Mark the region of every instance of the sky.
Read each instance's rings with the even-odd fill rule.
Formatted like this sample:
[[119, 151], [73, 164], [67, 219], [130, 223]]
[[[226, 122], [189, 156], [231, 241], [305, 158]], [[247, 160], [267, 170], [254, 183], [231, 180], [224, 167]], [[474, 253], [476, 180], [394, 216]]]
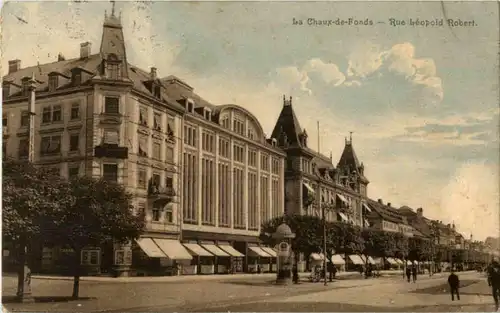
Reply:
[[[270, 134], [282, 107], [282, 95], [293, 96], [293, 105], [302, 127], [308, 130], [310, 147], [320, 151], [338, 161], [344, 145], [344, 138], [353, 130], [353, 145], [370, 181], [368, 196], [398, 206], [422, 207], [426, 217], [452, 223], [467, 237], [472, 233], [476, 240], [499, 235], [499, 116], [498, 5], [494, 2], [444, 2], [444, 7], [438, 2], [153, 2], [116, 2], [116, 14], [121, 13], [129, 62], [144, 69], [155, 66], [160, 76], [176, 75], [190, 84], [200, 96], [215, 104], [233, 103], [245, 107], [257, 117], [266, 133]], [[112, 10], [109, 2], [8, 2], [2, 9], [2, 68], [7, 67], [7, 60], [21, 59], [22, 67], [55, 61], [59, 52], [68, 58], [78, 57], [80, 42], [91, 41], [93, 54], [99, 50], [104, 12]], [[410, 26], [410, 21], [455, 20], [474, 21], [474, 26], [453, 27], [443, 26]], [[310, 25], [309, 21], [350, 19], [373, 25]], [[390, 18], [405, 21], [406, 25], [391, 26]], [[302, 25], [294, 25], [294, 21], [302, 20]]]

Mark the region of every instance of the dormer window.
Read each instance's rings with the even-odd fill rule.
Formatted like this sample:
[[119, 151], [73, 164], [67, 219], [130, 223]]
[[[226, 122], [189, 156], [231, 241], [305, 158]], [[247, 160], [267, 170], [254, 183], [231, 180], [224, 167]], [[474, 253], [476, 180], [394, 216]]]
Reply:
[[274, 138], [272, 138], [271, 141], [272, 146], [275, 147], [277, 146], [277, 140]]
[[190, 99], [186, 99], [186, 111], [189, 113], [193, 113], [194, 109], [194, 102]]
[[230, 127], [230, 122], [229, 117], [225, 116], [227, 117], [222, 118], [221, 121], [221, 126], [227, 129]]
[[22, 80], [22, 94], [23, 96], [27, 96], [29, 92], [29, 77], [28, 79], [27, 77]]
[[204, 118], [209, 121], [211, 121], [211, 115], [212, 117], [211, 110], [208, 108], [204, 108]]
[[80, 71], [74, 71], [72, 77], [72, 84], [73, 86], [77, 86], [81, 84], [82, 76]]
[[154, 97], [158, 98], [159, 100], [161, 97], [161, 86], [157, 85], [153, 85], [153, 93]]
[[53, 91], [57, 90], [58, 86], [58, 75], [52, 75], [48, 77], [50, 78], [49, 79], [48, 84], [49, 92], [53, 92]]
[[109, 79], [113, 79], [115, 80], [120, 79], [121, 75], [120, 68], [120, 62], [116, 55], [112, 54], [110, 54], [105, 62], [106, 70], [106, 77]]
[[4, 81], [2, 85], [2, 94], [4, 98], [5, 98], [9, 97], [10, 93], [10, 83]]

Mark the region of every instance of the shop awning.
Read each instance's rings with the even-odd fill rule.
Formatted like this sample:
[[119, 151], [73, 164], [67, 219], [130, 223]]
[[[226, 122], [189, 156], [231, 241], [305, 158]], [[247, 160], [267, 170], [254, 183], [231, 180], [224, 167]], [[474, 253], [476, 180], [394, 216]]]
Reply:
[[136, 240], [136, 241], [139, 246], [145, 253], [148, 257], [153, 258], [163, 258], [167, 257], [152, 239], [153, 238], [140, 238]]
[[230, 255], [224, 251], [222, 250], [214, 244], [202, 244], [201, 246], [205, 249], [207, 250], [214, 255], [220, 257], [229, 257]]
[[321, 253], [312, 253], [310, 256], [311, 259], [317, 261], [325, 260], [324, 259], [324, 255]]
[[365, 208], [366, 211], [371, 212], [372, 212], [371, 208], [365, 203], [362, 204], [363, 208]]
[[333, 264], [340, 265], [344, 265], [345, 263], [345, 261], [343, 257], [339, 254], [336, 254], [331, 257], [331, 261]]
[[349, 221], [349, 218], [344, 213], [340, 212], [338, 212], [339, 216], [341, 217], [342, 221], [347, 222]]
[[349, 259], [351, 260], [353, 264], [358, 265], [363, 265], [364, 263], [363, 259], [358, 255], [349, 255]]
[[232, 247], [233, 246], [227, 245], [219, 245], [218, 247], [222, 250], [226, 252], [232, 256], [235, 257], [244, 257], [244, 254], [241, 253]]
[[337, 197], [343, 202], [345, 203], [343, 204], [348, 204], [348, 202], [346, 198], [342, 195], [340, 194], [336, 194]]
[[250, 254], [256, 256], [269, 258], [272, 257], [263, 250], [259, 247], [255, 246], [250, 246], [249, 249]]
[[304, 182], [303, 181], [303, 186], [307, 188], [306, 189], [311, 193], [314, 194], [315, 192], [315, 191], [308, 183]]
[[398, 264], [402, 265], [405, 263], [400, 259], [396, 258], [394, 259]]
[[373, 259], [376, 265], [377, 264], [383, 264], [382, 258], [373, 258]]
[[367, 259], [367, 263], [374, 265], [376, 264], [375, 260], [370, 256], [368, 256]]
[[394, 258], [390, 257], [389, 257], [386, 259], [389, 264], [394, 265], [399, 265], [401, 264], [397, 262]]
[[160, 248], [167, 257], [172, 260], [191, 260], [192, 256], [181, 243], [177, 240], [157, 238], [153, 238], [153, 240]]
[[277, 258], [277, 253], [273, 248], [267, 247], [262, 247], [260, 248], [268, 254], [275, 258], [276, 256]]
[[213, 257], [213, 254], [209, 252], [199, 245], [195, 243], [186, 243], [184, 245], [192, 255], [197, 256], [202, 256]]

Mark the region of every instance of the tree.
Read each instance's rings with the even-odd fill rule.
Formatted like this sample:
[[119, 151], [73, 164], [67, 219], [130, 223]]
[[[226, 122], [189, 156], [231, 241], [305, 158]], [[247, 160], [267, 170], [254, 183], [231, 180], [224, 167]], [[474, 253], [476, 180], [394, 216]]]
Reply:
[[365, 249], [364, 245], [365, 243], [361, 233], [361, 229], [360, 227], [344, 223], [335, 222], [330, 224], [332, 231], [328, 234], [333, 237], [329, 240], [334, 248], [341, 253], [348, 254], [356, 254], [361, 253]]
[[322, 223], [321, 219], [315, 216], [305, 215], [286, 215], [275, 218], [264, 223], [261, 228], [260, 239], [265, 243], [272, 246], [276, 245], [278, 243], [272, 238], [272, 234], [276, 231], [277, 227], [283, 223], [287, 224], [295, 234], [295, 238], [291, 242], [291, 247], [294, 253], [302, 253], [309, 256], [312, 253], [320, 252], [323, 238], [322, 231]]
[[18, 266], [18, 296], [23, 297], [24, 264], [28, 261], [25, 249], [29, 250], [29, 245], [32, 240], [40, 236], [41, 227], [46, 219], [51, 219], [53, 212], [67, 206], [67, 199], [65, 195], [67, 190], [66, 184], [55, 171], [45, 168], [39, 168], [26, 161], [18, 161], [7, 159], [3, 161], [2, 206], [2, 241], [12, 243]]
[[68, 182], [69, 192], [67, 196], [71, 201], [68, 206], [55, 211], [53, 219], [45, 224], [43, 230], [45, 237], [50, 239], [53, 244], [70, 246], [74, 252], [74, 260], [73, 269], [74, 273], [73, 298], [78, 298], [79, 292], [79, 281], [81, 273], [80, 259], [82, 250], [88, 246], [98, 246], [102, 244], [111, 242], [120, 243], [127, 243], [132, 240], [138, 238], [144, 226], [144, 214], [134, 214], [131, 202], [132, 196], [126, 192], [123, 186], [101, 179], [95, 179], [88, 177], [78, 177]]

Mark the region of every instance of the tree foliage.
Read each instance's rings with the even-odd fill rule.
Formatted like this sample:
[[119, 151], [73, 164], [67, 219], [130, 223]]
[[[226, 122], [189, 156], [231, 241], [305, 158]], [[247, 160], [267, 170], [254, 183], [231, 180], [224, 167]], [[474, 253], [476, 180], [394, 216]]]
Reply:
[[3, 161], [2, 194], [2, 235], [4, 240], [11, 241], [15, 243], [21, 240], [28, 242], [40, 234], [43, 223], [53, 212], [67, 207], [68, 200], [65, 196], [67, 191], [66, 184], [57, 173], [48, 169], [36, 167], [28, 162], [8, 159]]

